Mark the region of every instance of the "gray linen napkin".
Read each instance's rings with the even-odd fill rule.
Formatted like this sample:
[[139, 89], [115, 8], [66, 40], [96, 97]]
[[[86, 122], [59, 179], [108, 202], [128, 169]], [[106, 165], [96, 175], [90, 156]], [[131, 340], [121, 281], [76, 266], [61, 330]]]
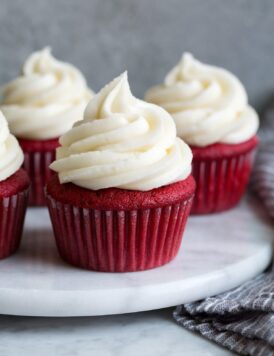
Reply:
[[[267, 356], [274, 355], [274, 266], [267, 271], [237, 288], [225, 293], [196, 302], [178, 306], [174, 312], [173, 315], [178, 324], [192, 331], [198, 332], [203, 336], [234, 352], [244, 355], [261, 356]], [[274, 217], [274, 114], [274, 110], [273, 113], [270, 127], [273, 130], [266, 130], [262, 135], [264, 143], [261, 145], [253, 175], [252, 185], [257, 194], [262, 201], [270, 215]]]

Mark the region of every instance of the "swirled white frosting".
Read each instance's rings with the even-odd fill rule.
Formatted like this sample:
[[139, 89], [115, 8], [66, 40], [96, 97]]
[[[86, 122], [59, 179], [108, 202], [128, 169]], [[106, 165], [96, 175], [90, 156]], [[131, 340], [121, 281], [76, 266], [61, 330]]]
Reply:
[[49, 139], [58, 137], [70, 129], [74, 123], [82, 118], [84, 110], [93, 93], [87, 87], [86, 82], [81, 72], [71, 65], [57, 60], [52, 56], [49, 47], [42, 50], [34, 53], [28, 58], [23, 66], [21, 75], [4, 86], [2, 92], [1, 109], [8, 121], [11, 132], [18, 137], [26, 139], [39, 139], [37, 140]]
[[73, 128], [60, 138], [61, 147], [57, 149], [57, 159], [50, 167], [59, 174], [60, 183], [71, 182], [81, 187], [94, 190], [112, 187], [134, 190], [146, 191], [178, 181], [182, 180], [188, 177], [191, 171], [192, 154], [190, 148], [180, 139], [176, 137], [176, 127], [170, 115], [163, 109], [155, 105], [144, 102], [134, 97], [130, 90], [126, 72], [102, 89], [91, 101], [87, 106], [83, 120], [75, 124]]
[[254, 136], [258, 129], [259, 121], [257, 114], [248, 104], [246, 91], [240, 81], [231, 73], [221, 68], [204, 64], [198, 61], [189, 53], [185, 53], [178, 65], [173, 68], [168, 74], [165, 79], [164, 84], [154, 87], [147, 91], [145, 98], [148, 101], [161, 106], [171, 114], [176, 124], [178, 137], [181, 137], [188, 143], [195, 146], [205, 146], [215, 143], [224, 143], [235, 144], [243, 142]]
[[23, 162], [24, 156], [23, 158], [23, 153], [15, 137], [10, 133], [7, 122], [5, 118], [0, 111], [0, 182], [8, 178], [16, 172], [21, 166]]

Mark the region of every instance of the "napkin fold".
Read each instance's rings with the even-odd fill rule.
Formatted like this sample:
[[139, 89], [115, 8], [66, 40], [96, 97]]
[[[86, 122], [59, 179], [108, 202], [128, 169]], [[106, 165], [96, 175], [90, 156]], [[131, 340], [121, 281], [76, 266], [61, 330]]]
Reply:
[[[173, 315], [178, 324], [192, 331], [197, 332], [206, 338], [213, 341], [230, 350], [241, 355], [264, 356], [274, 355], [274, 266], [272, 266], [266, 272], [247, 282], [239, 287], [232, 290], [204, 300], [179, 306], [175, 310]], [[263, 142], [260, 147], [252, 179], [252, 187], [265, 206], [270, 216], [274, 217], [274, 107], [268, 112], [270, 118], [266, 117], [266, 123], [269, 122], [269, 128], [262, 131]]]

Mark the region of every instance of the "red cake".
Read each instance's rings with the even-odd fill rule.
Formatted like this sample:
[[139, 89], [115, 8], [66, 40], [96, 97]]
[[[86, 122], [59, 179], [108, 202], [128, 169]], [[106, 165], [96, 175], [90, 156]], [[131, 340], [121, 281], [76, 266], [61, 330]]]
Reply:
[[193, 194], [195, 187], [194, 177], [190, 176], [185, 180], [148, 191], [143, 191], [129, 190], [114, 188], [110, 188], [94, 191], [88, 190], [75, 185], [71, 183], [61, 184], [59, 182], [58, 176], [55, 174], [47, 186], [47, 194], [56, 200], [63, 204], [77, 205], [79, 207], [88, 209], [111, 210], [124, 210], [147, 209], [158, 208], [167, 205], [171, 205], [190, 198]]
[[31, 187], [30, 191], [29, 204], [32, 206], [41, 206], [46, 205], [46, 202], [44, 193], [44, 189], [47, 182], [52, 176], [52, 172], [49, 168], [50, 163], [54, 162], [55, 156], [55, 150], [59, 145], [59, 141], [56, 137], [55, 139], [45, 140], [34, 140], [18, 139], [20, 145], [24, 153], [24, 160], [23, 167], [28, 173], [31, 180]]
[[30, 183], [27, 173], [22, 168], [5, 180], [0, 182], [0, 260], [10, 255], [16, 251], [19, 246], [21, 238], [23, 225], [27, 204], [28, 194], [28, 190]]
[[47, 185], [47, 196], [49, 209], [59, 253], [63, 259], [73, 265], [87, 269], [110, 272], [123, 272], [138, 271], [153, 268], [167, 263], [175, 257], [179, 249], [186, 222], [192, 203], [195, 187], [194, 179], [191, 175], [185, 180], [149, 191], [139, 191], [111, 188], [94, 191], [82, 188], [70, 183], [61, 185], [56, 174]]
[[24, 169], [19, 169], [18, 171], [4, 181], [0, 181], [0, 199], [4, 199], [3, 198], [12, 196], [25, 190], [29, 187], [30, 183], [29, 177]]
[[191, 212], [191, 214], [204, 214], [223, 211], [229, 209], [237, 204], [241, 198], [247, 186], [251, 171], [254, 159], [255, 150], [259, 139], [255, 136], [248, 140], [239, 144], [223, 144], [219, 143], [210, 145], [206, 147], [191, 147], [193, 154], [193, 175], [197, 183], [196, 191]]

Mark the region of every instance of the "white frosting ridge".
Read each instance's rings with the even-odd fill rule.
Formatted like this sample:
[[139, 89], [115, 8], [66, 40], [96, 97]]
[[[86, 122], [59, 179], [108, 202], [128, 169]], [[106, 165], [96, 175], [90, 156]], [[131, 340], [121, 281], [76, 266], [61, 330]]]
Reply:
[[73, 128], [60, 138], [61, 147], [57, 149], [57, 159], [50, 167], [59, 174], [60, 183], [71, 182], [81, 187], [94, 190], [112, 187], [134, 190], [146, 191], [178, 181], [182, 180], [188, 177], [191, 171], [192, 154], [189, 147], [180, 139], [176, 137], [176, 127], [170, 115], [163, 109], [155, 105], [144, 102], [134, 97], [130, 90], [126, 72], [102, 89], [90, 102], [85, 111], [84, 120], [75, 124]]
[[39, 140], [57, 138], [71, 128], [75, 122], [81, 119], [85, 108], [92, 95], [81, 72], [73, 66], [67, 63], [59, 61], [52, 56], [49, 47], [34, 53], [28, 58], [23, 66], [21, 75], [4, 86], [2, 91], [1, 108], [8, 121], [11, 132], [18, 137], [26, 139], [35, 139]]
[[23, 153], [15, 137], [10, 133], [7, 122], [5, 118], [0, 111], [0, 182], [8, 178], [14, 174], [21, 166], [23, 162], [24, 156], [23, 158]]
[[231, 73], [224, 69], [204, 64], [198, 61], [189, 53], [185, 53], [178, 65], [173, 68], [168, 74], [165, 79], [164, 84], [153, 87], [146, 92], [145, 99], [148, 101], [161, 106], [171, 114], [175, 122], [178, 136], [183, 138], [187, 143], [196, 146], [205, 146], [219, 142], [233, 144], [241, 143], [249, 139], [256, 134], [259, 124], [258, 116], [254, 109], [249, 106], [245, 89], [239, 80]]

